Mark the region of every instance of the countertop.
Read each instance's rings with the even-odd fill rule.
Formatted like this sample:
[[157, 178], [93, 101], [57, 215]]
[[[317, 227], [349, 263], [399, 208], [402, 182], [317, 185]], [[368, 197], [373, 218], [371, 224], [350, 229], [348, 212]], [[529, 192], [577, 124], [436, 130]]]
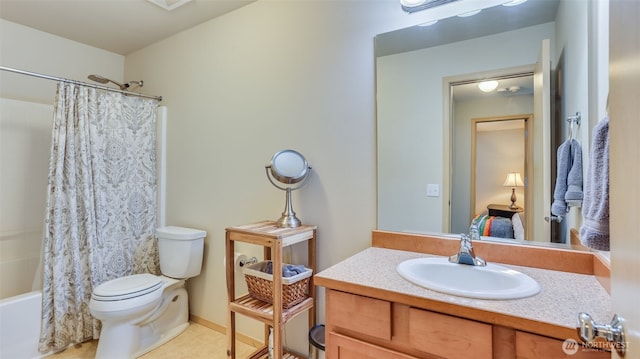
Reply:
[[540, 293], [531, 297], [513, 300], [485, 300], [460, 297], [437, 292], [415, 285], [401, 277], [396, 271], [396, 266], [404, 260], [432, 256], [427, 254], [399, 250], [371, 247], [315, 275], [315, 284], [328, 288], [366, 295], [436, 311], [528, 331], [561, 339], [575, 336], [578, 312], [587, 312], [599, 323], [608, 323], [612, 317], [612, 305], [610, 296], [593, 275], [581, 274], [497, 263], [524, 273], [537, 281], [541, 287]]

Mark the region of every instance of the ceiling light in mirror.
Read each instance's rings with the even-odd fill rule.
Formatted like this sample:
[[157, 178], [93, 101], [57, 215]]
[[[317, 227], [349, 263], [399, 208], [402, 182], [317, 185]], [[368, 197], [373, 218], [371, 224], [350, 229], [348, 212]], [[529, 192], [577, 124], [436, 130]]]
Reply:
[[478, 87], [481, 91], [486, 92], [490, 92], [494, 90], [498, 87], [499, 82], [495, 80], [491, 80], [489, 81], [485, 81], [478, 83]]

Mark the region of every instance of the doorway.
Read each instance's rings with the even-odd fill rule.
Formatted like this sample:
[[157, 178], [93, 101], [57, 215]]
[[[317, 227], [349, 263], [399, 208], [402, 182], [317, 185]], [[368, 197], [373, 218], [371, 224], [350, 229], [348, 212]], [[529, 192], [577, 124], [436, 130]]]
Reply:
[[[448, 115], [450, 148], [449, 165], [450, 201], [447, 211], [450, 219], [449, 228], [450, 233], [467, 233], [472, 217], [482, 212], [476, 209], [476, 204], [485, 207], [493, 202], [475, 200], [476, 179], [490, 181], [488, 176], [477, 176], [474, 156], [476, 136], [476, 123], [487, 122], [495, 122], [494, 127], [501, 122], [503, 127], [510, 120], [527, 119], [526, 124], [530, 126], [533, 122], [533, 84], [532, 73], [522, 69], [517, 70], [512, 72], [494, 75], [486, 78], [499, 80], [498, 87], [492, 92], [478, 92], [478, 84], [481, 80], [447, 79], [451, 94], [450, 101], [450, 110]], [[512, 189], [503, 187], [506, 173], [500, 175], [503, 179], [491, 181], [503, 192], [503, 196], [495, 195], [496, 200], [501, 199], [500, 203], [508, 205]], [[522, 189], [518, 189], [519, 199], [530, 198]], [[532, 169], [523, 170], [521, 174], [524, 182], [525, 176], [533, 173]], [[531, 131], [527, 133], [527, 140], [532, 140]], [[530, 142], [528, 152], [533, 153]], [[523, 214], [527, 214], [526, 208]], [[521, 153], [526, 149], [522, 148]]]
[[[522, 208], [526, 207], [526, 198], [524, 188], [528, 180], [527, 164], [531, 161], [531, 155], [527, 145], [527, 137], [528, 127], [531, 121], [531, 115], [515, 115], [510, 116], [483, 118], [476, 118], [472, 119], [471, 176], [470, 204], [471, 210], [470, 219], [484, 212], [489, 204], [511, 205], [512, 189], [516, 188], [516, 206]], [[510, 174], [517, 174], [518, 183], [512, 188], [509, 179]]]

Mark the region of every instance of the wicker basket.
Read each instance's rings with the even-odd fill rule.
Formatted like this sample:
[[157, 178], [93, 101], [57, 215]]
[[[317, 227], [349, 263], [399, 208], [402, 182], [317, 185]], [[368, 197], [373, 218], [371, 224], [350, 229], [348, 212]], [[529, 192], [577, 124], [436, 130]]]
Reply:
[[[244, 267], [243, 271], [248, 290], [251, 297], [273, 305], [273, 275], [262, 271], [270, 261], [263, 261]], [[292, 276], [282, 278], [282, 300], [283, 308], [287, 309], [303, 301], [307, 296], [309, 283], [312, 272], [308, 267], [305, 272]]]

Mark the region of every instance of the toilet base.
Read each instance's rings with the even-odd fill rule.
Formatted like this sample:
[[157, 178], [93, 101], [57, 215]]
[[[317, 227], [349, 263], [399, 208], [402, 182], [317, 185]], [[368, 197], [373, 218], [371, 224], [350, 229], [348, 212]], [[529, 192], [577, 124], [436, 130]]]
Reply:
[[137, 353], [133, 356], [137, 358], [165, 344], [173, 339], [185, 331], [189, 327], [190, 323], [186, 322], [179, 325], [171, 329], [166, 333], [162, 336], [158, 338], [155, 342], [150, 344], [146, 347], [136, 352]]
[[140, 325], [140, 346], [134, 357], [138, 357], [166, 343], [183, 332], [189, 327], [188, 298], [187, 292], [182, 281], [182, 285], [172, 290], [168, 288], [162, 300], [162, 304], [158, 313], [162, 313], [156, 318], [151, 318]]
[[102, 329], [97, 348], [95, 358], [97, 359], [120, 358], [132, 358], [132, 353], [134, 353], [138, 345], [140, 328], [137, 325], [129, 323], [104, 323]]
[[170, 284], [164, 289], [160, 305], [151, 314], [141, 318], [137, 322], [112, 324], [103, 322], [103, 326], [96, 354], [96, 359], [131, 358], [136, 358], [166, 343], [186, 330], [189, 326], [188, 315], [188, 296], [185, 287], [185, 281], [165, 278]]

